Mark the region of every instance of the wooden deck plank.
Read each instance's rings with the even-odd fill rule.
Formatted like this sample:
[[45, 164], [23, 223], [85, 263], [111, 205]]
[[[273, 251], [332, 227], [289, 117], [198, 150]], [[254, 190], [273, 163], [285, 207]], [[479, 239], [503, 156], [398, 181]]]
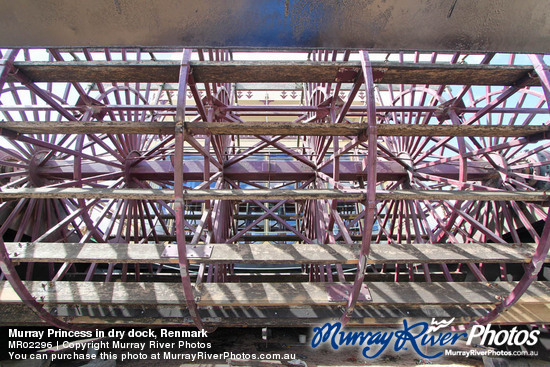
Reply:
[[[32, 294], [46, 304], [118, 305], [123, 304], [164, 305], [185, 304], [181, 284], [169, 283], [131, 282], [104, 283], [100, 282], [58, 282], [52, 283], [36, 281], [24, 282]], [[489, 284], [479, 282], [401, 283], [383, 282], [367, 283], [373, 302], [360, 302], [361, 304], [402, 306], [409, 305], [461, 305], [466, 306], [498, 303], [500, 298], [509, 294], [517, 282], [500, 282]], [[194, 290], [199, 306], [217, 306], [221, 307], [244, 306], [277, 306], [338, 305], [346, 302], [329, 302], [326, 287], [327, 283], [203, 283]], [[538, 282], [533, 283], [524, 296], [519, 299], [518, 304], [537, 304], [550, 302], [550, 282]], [[0, 283], [0, 303], [17, 303], [21, 301], [8, 282], [4, 281]]]
[[492, 321], [491, 324], [507, 324], [511, 325], [526, 324], [546, 324], [550, 323], [550, 303], [532, 304], [520, 304], [522, 303], [513, 305], [507, 312], [500, 313], [496, 320]]
[[[525, 243], [520, 246], [489, 243], [470, 244], [422, 244], [394, 245], [372, 243], [368, 262], [372, 264], [416, 263], [454, 263], [458, 262], [469, 263], [528, 263], [535, 249], [535, 244]], [[161, 256], [167, 245], [157, 244], [91, 243], [80, 244], [76, 243], [16, 243], [10, 242], [5, 244], [11, 258], [18, 262], [61, 262], [84, 263], [160, 263], [164, 264], [177, 263], [177, 258], [167, 258]], [[190, 259], [191, 263], [278, 264], [357, 264], [359, 255], [359, 245], [331, 244], [281, 244], [266, 243], [262, 244], [212, 244], [213, 250], [210, 258]]]
[[[286, 122], [248, 122], [244, 123], [226, 122], [185, 122], [186, 129], [193, 134], [236, 135], [298, 135], [321, 136], [356, 136], [366, 131], [368, 124], [363, 123], [343, 124], [298, 123]], [[54, 134], [62, 131], [66, 134], [90, 134], [94, 133], [127, 134], [173, 134], [175, 129], [175, 121], [159, 122], [121, 121], [67, 121], [63, 122], [49, 121], [13, 121], [0, 123], [0, 127], [20, 133], [33, 133]], [[461, 136], [484, 137], [521, 137], [539, 134], [544, 138], [550, 135], [550, 126], [502, 126], [456, 125], [430, 125], [382, 124], [377, 126], [377, 132], [379, 136]]]
[[[360, 201], [365, 199], [365, 190], [309, 189], [304, 190], [296, 189], [214, 189], [212, 190], [185, 190], [184, 195], [184, 200], [310, 200], [335, 199], [345, 201]], [[42, 188], [29, 188], [7, 189], [0, 192], [0, 199], [16, 199], [27, 198], [46, 199], [67, 198], [90, 199], [98, 198], [109, 199], [165, 200], [174, 200], [174, 191], [170, 189], [136, 189], [128, 188], [118, 189], [96, 188]], [[481, 191], [459, 190], [381, 190], [376, 193], [376, 200], [466, 200], [489, 201], [548, 201], [550, 192], [545, 191]]]
[[[186, 309], [178, 306], [161, 306], [144, 308], [138, 305], [99, 306], [59, 305], [45, 306], [61, 317], [69, 317], [72, 324], [124, 325], [193, 326], [193, 322]], [[270, 326], [311, 327], [318, 326], [322, 320], [340, 318], [342, 311], [337, 308], [322, 306], [292, 306], [282, 307], [232, 307], [230, 313], [225, 309], [218, 308], [201, 311], [205, 321], [225, 326], [260, 327]], [[491, 311], [493, 305], [474, 305], [470, 307], [447, 305], [425, 305], [421, 307], [409, 306], [396, 307], [391, 305], [363, 305], [357, 307], [348, 324], [358, 326], [364, 325], [403, 326], [403, 318], [428, 319], [435, 317], [449, 319], [454, 318], [453, 325], [467, 324]], [[550, 324], [550, 304], [527, 303], [512, 306], [508, 311], [500, 315], [492, 324]], [[22, 303], [0, 303], [0, 326], [31, 325], [43, 325], [46, 323]]]
[[[194, 79], [199, 83], [207, 83], [216, 82], [220, 83], [253, 82], [263, 83], [280, 82], [352, 82], [357, 74], [348, 71], [360, 72], [361, 68], [360, 62], [257, 61], [192, 61], [191, 66]], [[97, 61], [35, 62], [15, 62], [14, 67], [36, 82], [158, 82], [171, 83], [178, 82], [180, 63], [176, 61]], [[533, 67], [529, 66], [448, 64], [377, 62], [372, 62], [375, 83], [392, 84], [472, 85], [512, 85], [533, 72]], [[537, 78], [533, 78], [531, 84], [536, 85], [541, 84]], [[15, 81], [11, 75], [7, 81]], [[339, 73], [340, 70], [347, 70], [347, 73]]]

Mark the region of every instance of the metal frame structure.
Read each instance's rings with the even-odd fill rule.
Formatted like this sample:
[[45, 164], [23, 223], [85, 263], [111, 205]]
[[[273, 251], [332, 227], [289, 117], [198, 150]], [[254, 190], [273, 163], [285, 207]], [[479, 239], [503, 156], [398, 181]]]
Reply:
[[65, 329], [117, 323], [193, 325], [210, 330], [220, 325], [310, 325], [330, 317], [352, 324], [390, 324], [403, 317], [456, 317], [456, 323], [548, 324], [549, 284], [541, 274], [550, 245], [548, 207], [550, 180], [549, 126], [550, 71], [543, 55], [402, 52], [392, 53], [320, 50], [292, 53], [264, 52], [260, 55], [280, 60], [257, 61], [258, 52], [218, 49], [151, 50], [140, 48], [3, 49], [0, 70], [0, 135], [0, 209], [2, 244], [0, 248], [0, 312], [22, 314], [16, 323], [34, 324], [38, 319], [21, 311], [20, 300], [45, 322]]

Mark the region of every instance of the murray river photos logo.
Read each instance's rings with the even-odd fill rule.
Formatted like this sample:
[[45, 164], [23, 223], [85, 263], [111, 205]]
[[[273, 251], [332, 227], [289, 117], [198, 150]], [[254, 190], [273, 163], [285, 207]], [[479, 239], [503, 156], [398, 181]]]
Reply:
[[433, 318], [431, 324], [424, 322], [410, 323], [404, 318], [402, 330], [382, 331], [348, 331], [343, 329], [340, 322], [331, 323], [327, 322], [322, 327], [313, 327], [313, 337], [310, 345], [314, 348], [326, 343], [335, 350], [345, 346], [358, 346], [362, 348], [361, 353], [366, 358], [373, 359], [378, 357], [391, 346], [395, 352], [412, 350], [421, 357], [427, 359], [437, 358], [445, 354], [441, 350], [432, 354], [426, 353], [426, 347], [451, 347], [460, 340], [466, 340], [466, 345], [472, 345], [474, 338], [481, 338], [480, 345], [492, 345], [501, 346], [505, 344], [520, 346], [525, 344], [531, 346], [537, 343], [540, 331], [536, 330], [530, 331], [524, 330], [518, 331], [518, 329], [494, 331], [490, 325], [475, 325], [469, 332], [463, 331], [458, 332], [450, 331], [443, 331], [453, 323], [454, 319], [437, 321]]

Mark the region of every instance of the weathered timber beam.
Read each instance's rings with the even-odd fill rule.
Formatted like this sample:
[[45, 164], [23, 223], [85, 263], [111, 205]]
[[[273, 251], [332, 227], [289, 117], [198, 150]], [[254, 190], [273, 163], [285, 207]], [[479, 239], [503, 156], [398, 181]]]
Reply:
[[[349, 73], [350, 80], [342, 80], [342, 70], [360, 70], [361, 66], [360, 62], [256, 61], [191, 61], [193, 79], [198, 83], [217, 83], [258, 82], [262, 83], [283, 82], [317, 82], [321, 83], [354, 82], [355, 73]], [[174, 83], [178, 81], [179, 69], [179, 61], [72, 61], [70, 62], [16, 62], [13, 67], [22, 71], [34, 82], [132, 82]], [[393, 63], [377, 62], [373, 64], [374, 83], [387, 84], [471, 85], [513, 85], [520, 79], [533, 72], [532, 66], [447, 64], [413, 63]], [[538, 85], [539, 81], [535, 76], [529, 85]], [[15, 78], [9, 77], [8, 81], [13, 82]]]
[[394, 190], [390, 191], [379, 191], [376, 195], [376, 200], [462, 200], [485, 201], [546, 201], [550, 199], [550, 193], [545, 191], [480, 191], [458, 190]]
[[[191, 326], [188, 310], [177, 306], [153, 306], [145, 308], [138, 305], [103, 305], [57, 305], [45, 306], [54, 310], [58, 316], [70, 318], [71, 324], [133, 326], [139, 325], [160, 326]], [[268, 326], [281, 327], [313, 327], [319, 325], [319, 320], [338, 319], [341, 315], [341, 311], [338, 307], [314, 306], [280, 306], [278, 307], [232, 307], [229, 316], [226, 309], [216, 308], [209, 308], [199, 312], [210, 321], [219, 325], [234, 327], [264, 327]], [[447, 305], [428, 305], [421, 307], [414, 306], [372, 305], [365, 304], [357, 307], [348, 325], [361, 326], [374, 325], [403, 327], [403, 318], [429, 319], [435, 315], [449, 319], [454, 318], [453, 325], [463, 325], [484, 315], [491, 310], [491, 305], [475, 305], [470, 307]], [[506, 324], [510, 325], [527, 324], [550, 324], [550, 304], [529, 303], [512, 306], [505, 314], [501, 314], [492, 324]], [[32, 326], [43, 326], [44, 322], [23, 304], [9, 303], [0, 303], [0, 325], [13, 327], [17, 325]]]
[[[310, 189], [306, 190], [294, 189], [215, 189], [213, 190], [185, 190], [184, 195], [184, 200], [309, 200], [334, 199], [348, 201], [360, 201], [365, 199], [365, 190]], [[15, 199], [28, 198], [45, 199], [66, 198], [89, 199], [101, 198], [106, 199], [170, 200], [174, 200], [174, 191], [169, 189], [135, 189], [131, 188], [117, 189], [95, 188], [46, 188], [29, 188], [7, 189], [0, 192], [0, 199]], [[376, 200], [466, 200], [489, 201], [547, 201], [550, 197], [550, 193], [543, 191], [480, 191], [458, 190], [388, 190], [376, 192]]]
[[[186, 129], [193, 134], [234, 135], [290, 135], [327, 136], [354, 136], [365, 132], [368, 124], [363, 123], [351, 124], [327, 124], [280, 122], [186, 122]], [[20, 133], [34, 133], [53, 134], [61, 132], [65, 134], [91, 134], [98, 133], [121, 134], [173, 134], [176, 122], [106, 121], [70, 121], [64, 122], [42, 121], [12, 121], [0, 123], [0, 128], [14, 131]], [[379, 136], [461, 136], [484, 137], [520, 137], [538, 135], [542, 138], [550, 138], [550, 125], [534, 126], [496, 126], [464, 125], [419, 125], [397, 124], [381, 124], [376, 127]]]
[[[368, 262], [372, 264], [419, 263], [528, 263], [534, 251], [535, 244], [508, 245], [489, 243], [447, 244], [422, 244], [392, 245], [385, 243], [372, 243]], [[97, 243], [22, 243], [6, 243], [6, 247], [13, 261], [22, 262], [60, 262], [83, 263], [177, 263], [177, 257], [161, 257], [167, 245], [155, 244]], [[303, 264], [356, 264], [359, 252], [358, 245], [330, 244], [289, 244], [285, 245], [269, 243], [259, 244], [226, 244], [210, 244], [213, 248], [211, 256], [207, 258], [190, 258], [190, 263]]]
[[[200, 134], [210, 133], [216, 135], [273, 135], [346, 136], [357, 135], [366, 131], [368, 124], [364, 123], [350, 124], [332, 124], [269, 122], [254, 122], [238, 123], [216, 122], [187, 122], [186, 127], [191, 133]], [[491, 126], [469, 125], [419, 125], [397, 124], [378, 124], [376, 128], [378, 136], [462, 136], [485, 137], [520, 137], [539, 134], [550, 139], [550, 126]]]
[[[74, 282], [62, 281], [54, 282], [28, 281], [24, 283], [32, 294], [46, 304], [73, 304], [106, 305], [138, 304], [145, 305], [185, 305], [184, 297], [180, 289], [172, 283], [142, 282]], [[346, 302], [329, 302], [326, 286], [332, 283], [203, 283], [194, 289], [198, 306], [216, 306], [221, 307], [244, 306], [279, 306], [338, 305]], [[504, 297], [512, 290], [517, 282], [501, 282], [490, 284], [479, 282], [405, 283], [381, 282], [367, 283], [372, 299], [368, 305], [393, 305], [397, 306], [439, 304], [457, 305], [494, 304], [498, 302], [497, 296]], [[550, 282], [533, 282], [528, 292], [517, 302], [521, 304], [538, 304], [550, 302]], [[17, 303], [22, 302], [7, 281], [0, 283], [0, 303]]]
[[544, 126], [506, 126], [460, 125], [419, 125], [397, 124], [386, 124], [382, 125], [377, 125], [378, 136], [454, 136], [458, 137], [462, 136], [481, 137], [520, 137], [536, 135], [541, 135], [541, 138], [550, 138], [550, 125]]
[[[157, 326], [191, 326], [188, 310], [177, 306], [153, 306], [145, 308], [135, 305], [86, 306], [82, 305], [51, 305], [58, 316], [70, 318], [71, 324], [131, 326], [142, 325]], [[210, 321], [219, 325], [234, 327], [264, 327], [268, 326], [281, 327], [314, 327], [319, 325], [319, 320], [338, 319], [341, 315], [341, 311], [338, 307], [314, 306], [280, 306], [278, 307], [232, 307], [229, 316], [226, 309], [216, 308], [209, 308], [199, 312]], [[392, 305], [365, 305], [357, 307], [348, 325], [361, 326], [372, 325], [403, 327], [403, 318], [429, 319], [435, 315], [449, 319], [454, 318], [453, 325], [463, 325], [482, 316], [491, 310], [492, 305], [477, 305], [470, 307], [448, 305], [404, 306], [396, 307]], [[550, 324], [550, 304], [539, 304], [531, 303], [512, 306], [505, 314], [501, 314], [492, 324]], [[0, 326], [32, 325], [43, 326], [44, 322], [23, 304], [8, 303], [0, 304]]]

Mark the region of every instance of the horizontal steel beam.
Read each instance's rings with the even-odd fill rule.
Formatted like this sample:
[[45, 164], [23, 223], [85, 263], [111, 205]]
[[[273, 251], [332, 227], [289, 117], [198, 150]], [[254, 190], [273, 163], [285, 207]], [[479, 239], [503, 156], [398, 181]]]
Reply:
[[[221, 106], [217, 107], [221, 112], [235, 112], [242, 116], [297, 116], [304, 113], [311, 112], [326, 112], [330, 110], [331, 106], [315, 106], [292, 104], [254, 105], [240, 104], [236, 105]], [[115, 111], [155, 111], [162, 115], [175, 115], [176, 105], [170, 104], [111, 104], [103, 106], [93, 106], [93, 111], [96, 112], [104, 111], [108, 112]], [[376, 109], [378, 114], [393, 112], [427, 113], [440, 111], [440, 107], [436, 106], [425, 106], [403, 105], [404, 106], [399, 105], [377, 105]], [[26, 111], [30, 112], [39, 111], [56, 111], [52, 106], [45, 105], [4, 104], [0, 106], [0, 112], [13, 112]], [[544, 114], [548, 113], [548, 108], [518, 107], [497, 107], [488, 112], [492, 114], [514, 113], [537, 114]], [[366, 109], [363, 105], [357, 104], [349, 107], [348, 116], [366, 116]], [[463, 113], [475, 113], [484, 109], [484, 107], [455, 107], [454, 109], [458, 114]], [[77, 106], [66, 104], [60, 105], [65, 109], [72, 112], [77, 111], [80, 113], [83, 109], [82, 105]], [[197, 106], [192, 103], [186, 106], [186, 112], [197, 112]]]
[[[317, 172], [310, 166], [297, 160], [289, 161], [282, 160], [275, 158], [261, 160], [257, 156], [253, 159], [240, 161], [224, 168], [223, 173], [225, 177], [239, 181], [257, 180], [262, 181], [304, 181], [314, 176]], [[140, 162], [131, 168], [129, 172], [131, 176], [141, 180], [164, 181], [172, 181], [174, 176], [174, 168], [171, 161], [153, 160], [146, 160]], [[41, 177], [60, 180], [71, 180], [74, 176], [74, 160], [50, 160], [43, 166], [37, 169], [36, 174]], [[396, 162], [390, 161], [378, 161], [377, 166], [378, 172], [377, 176], [380, 181], [394, 181], [402, 178], [408, 174], [403, 166]], [[367, 175], [360, 160], [350, 161], [339, 161], [340, 181], [355, 181], [361, 178], [366, 179]], [[498, 177], [498, 172], [487, 162], [468, 161], [468, 180], [485, 180]], [[196, 160], [196, 157], [184, 156], [184, 181], [203, 181], [205, 169], [204, 159]], [[79, 167], [83, 178], [88, 178], [111, 174], [121, 173], [121, 170], [111, 165], [100, 163], [89, 163], [85, 162]], [[459, 179], [459, 168], [451, 162], [416, 170], [417, 172], [452, 179]], [[334, 164], [330, 163], [318, 171], [331, 176]], [[209, 168], [211, 173], [220, 172], [212, 163]]]
[[[304, 189], [224, 189], [202, 190], [184, 190], [184, 200], [231, 200], [235, 201], [248, 200], [323, 200], [364, 201], [366, 197], [366, 190]], [[27, 198], [46, 199], [67, 198], [90, 199], [100, 198], [107, 199], [167, 200], [174, 200], [174, 190], [166, 189], [134, 189], [130, 188], [118, 189], [94, 188], [42, 188], [33, 188], [6, 189], [0, 192], [0, 199], [5, 200]], [[436, 201], [447, 200], [502, 201], [535, 201], [542, 202], [550, 200], [550, 193], [543, 191], [480, 191], [458, 190], [394, 190], [390, 191], [377, 191], [376, 200], [432, 200]]]
[[[217, 62], [213, 61], [193, 61], [191, 65], [193, 78], [197, 83], [278, 82], [321, 82], [327, 83], [344, 82], [354, 82], [361, 69], [360, 62], [236, 61]], [[385, 84], [473, 85], [492, 85], [505, 86], [514, 85], [530, 75], [534, 75], [527, 85], [540, 85], [532, 66], [514, 65], [478, 65], [438, 63], [417, 63], [373, 62], [374, 83]], [[180, 68], [179, 62], [171, 61], [73, 61], [69, 62], [14, 62], [14, 69], [20, 71], [34, 82], [164, 82], [169, 83], [177, 82]], [[17, 82], [16, 77], [10, 76], [7, 81]], [[346, 79], [342, 79], [342, 75], [347, 75]]]
[[546, 1], [532, 0], [496, 2], [489, 0], [444, 1], [436, 4], [420, 0], [402, 0], [337, 2], [329, 0], [322, 0], [312, 3], [295, 0], [242, 0], [237, 3], [220, 0], [187, 0], [183, 1], [159, 0], [152, 2], [148, 0], [116, 1], [108, 0], [63, 0], [38, 2], [31, 0], [1, 0], [0, 5], [0, 46], [25, 46], [151, 46], [184, 47], [355, 48], [375, 50], [454, 50], [473, 51], [550, 52], [549, 12]]

